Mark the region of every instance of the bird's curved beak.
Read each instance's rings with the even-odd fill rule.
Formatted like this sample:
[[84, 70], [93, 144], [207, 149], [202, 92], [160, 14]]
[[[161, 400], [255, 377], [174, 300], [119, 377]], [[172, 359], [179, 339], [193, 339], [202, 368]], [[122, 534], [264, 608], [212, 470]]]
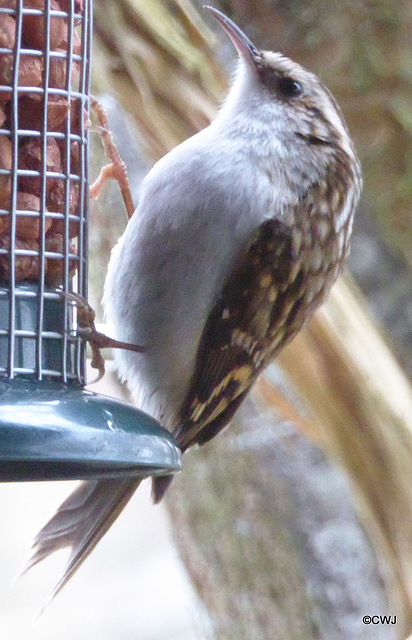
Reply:
[[211, 12], [212, 14], [221, 25], [234, 44], [239, 54], [246, 62], [256, 64], [261, 58], [261, 53], [237, 25], [224, 14], [215, 8], [207, 5], [203, 5], [203, 8]]

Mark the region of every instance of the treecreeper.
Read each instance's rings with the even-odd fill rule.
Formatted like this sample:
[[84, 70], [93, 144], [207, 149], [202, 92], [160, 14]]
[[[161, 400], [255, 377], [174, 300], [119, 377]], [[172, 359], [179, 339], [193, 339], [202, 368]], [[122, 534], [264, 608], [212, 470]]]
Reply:
[[[212, 7], [206, 7], [227, 33], [238, 52], [239, 64], [230, 90], [214, 122], [163, 157], [142, 181], [138, 206], [111, 255], [103, 296], [106, 319], [116, 340], [146, 347], [143, 353], [116, 349], [115, 359], [120, 378], [127, 384], [135, 404], [172, 431], [183, 452], [193, 445], [203, 445], [226, 427], [259, 375], [296, 334], [326, 298], [348, 255], [353, 216], [361, 190], [361, 169], [342, 112], [330, 92], [315, 75], [281, 54], [259, 50], [229, 18]], [[72, 547], [64, 573], [52, 592], [51, 598], [62, 588], [119, 515], [140, 483], [133, 478], [82, 482], [37, 535], [29, 568], [59, 548]], [[161, 500], [171, 481], [171, 477], [153, 478], [154, 502]]]

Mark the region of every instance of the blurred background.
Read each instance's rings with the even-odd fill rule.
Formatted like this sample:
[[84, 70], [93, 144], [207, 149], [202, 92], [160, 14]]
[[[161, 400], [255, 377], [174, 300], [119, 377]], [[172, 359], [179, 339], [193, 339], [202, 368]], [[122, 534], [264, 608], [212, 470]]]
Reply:
[[[328, 303], [261, 381], [230, 429], [207, 447], [187, 454], [184, 471], [175, 481], [165, 506], [151, 508], [148, 489], [141, 489], [77, 575], [34, 626], [30, 625], [65, 558], [55, 557], [23, 578], [10, 593], [7, 586], [27, 554], [31, 538], [70, 490], [66, 483], [0, 486], [0, 500], [4, 516], [0, 542], [0, 628], [5, 639], [156, 639], [160, 638], [217, 639], [405, 639], [412, 631], [412, 397], [410, 381], [412, 370], [411, 192], [412, 188], [412, 5], [405, 1], [258, 0], [229, 0], [213, 3], [238, 23], [258, 46], [281, 51], [317, 73], [335, 95], [345, 114], [364, 169], [365, 188], [357, 216], [347, 273], [337, 282]], [[141, 178], [160, 156], [210, 122], [225, 93], [236, 61], [232, 45], [195, 0], [94, 0], [93, 91], [105, 105], [119, 151], [128, 166], [135, 203]], [[91, 211], [90, 301], [98, 309], [110, 250], [125, 228], [126, 216], [116, 185], [109, 185]], [[93, 136], [92, 171], [95, 176], [105, 161], [98, 136]], [[366, 615], [396, 615], [396, 625], [363, 625], [362, 618]], [[110, 368], [100, 391], [113, 395], [125, 393], [118, 385]]]

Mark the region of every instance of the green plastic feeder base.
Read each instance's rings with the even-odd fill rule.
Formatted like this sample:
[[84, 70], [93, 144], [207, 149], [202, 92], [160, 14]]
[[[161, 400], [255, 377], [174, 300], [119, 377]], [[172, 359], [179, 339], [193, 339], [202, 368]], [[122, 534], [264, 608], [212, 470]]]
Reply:
[[181, 469], [181, 457], [180, 450], [170, 433], [148, 415], [120, 401], [90, 392], [75, 384], [66, 385], [52, 380], [34, 381], [16, 378], [0, 380], [0, 481], [20, 481], [126, 477], [142, 477], [175, 473]]

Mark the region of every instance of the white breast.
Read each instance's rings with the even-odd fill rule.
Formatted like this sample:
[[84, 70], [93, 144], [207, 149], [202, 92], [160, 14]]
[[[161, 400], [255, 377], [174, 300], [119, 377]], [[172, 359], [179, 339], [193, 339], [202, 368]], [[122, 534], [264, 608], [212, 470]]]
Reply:
[[229, 142], [215, 142], [213, 156], [210, 155], [210, 137], [214, 133], [208, 129], [195, 136], [163, 158], [152, 170], [143, 183], [139, 205], [122, 238], [113, 250], [105, 285], [104, 302], [106, 316], [116, 338], [148, 347], [145, 354], [117, 351], [116, 360], [121, 378], [127, 382], [136, 405], [152, 414], [167, 426], [171, 425], [186, 393], [193, 370], [198, 343], [208, 315], [241, 250], [248, 245], [254, 232], [269, 214], [269, 203], [274, 197], [266, 174], [250, 165], [250, 161]]

